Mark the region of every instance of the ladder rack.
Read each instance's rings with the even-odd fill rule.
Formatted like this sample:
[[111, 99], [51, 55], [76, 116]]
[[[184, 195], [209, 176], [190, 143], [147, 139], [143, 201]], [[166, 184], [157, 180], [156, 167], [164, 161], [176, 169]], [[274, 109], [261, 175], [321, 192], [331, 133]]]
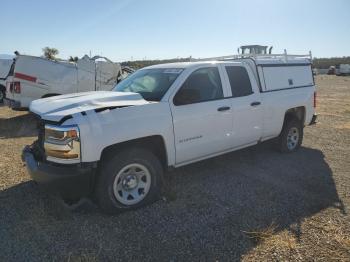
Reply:
[[308, 54], [302, 55], [287, 54], [287, 52], [285, 49], [283, 54], [253, 54], [255, 53], [249, 54], [241, 54], [222, 56], [217, 57], [201, 58], [197, 59], [190, 57], [190, 61], [192, 62], [199, 61], [217, 61], [234, 60], [246, 58], [251, 58], [255, 60], [267, 60], [274, 59], [283, 61], [287, 63], [288, 62], [305, 59], [309, 60], [311, 63], [312, 59], [312, 54], [310, 50]]

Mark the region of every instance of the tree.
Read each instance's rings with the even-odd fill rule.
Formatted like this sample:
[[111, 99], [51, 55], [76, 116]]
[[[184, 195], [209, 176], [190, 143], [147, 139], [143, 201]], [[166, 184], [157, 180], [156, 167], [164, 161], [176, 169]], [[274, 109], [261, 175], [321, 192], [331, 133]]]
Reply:
[[43, 53], [43, 56], [48, 59], [53, 60], [57, 59], [56, 58], [56, 55], [60, 54], [59, 53], [59, 51], [55, 48], [46, 47], [42, 49]]
[[77, 62], [79, 58], [76, 56], [75, 57], [71, 56], [70, 56], [68, 60], [70, 62], [75, 62], [76, 63]]

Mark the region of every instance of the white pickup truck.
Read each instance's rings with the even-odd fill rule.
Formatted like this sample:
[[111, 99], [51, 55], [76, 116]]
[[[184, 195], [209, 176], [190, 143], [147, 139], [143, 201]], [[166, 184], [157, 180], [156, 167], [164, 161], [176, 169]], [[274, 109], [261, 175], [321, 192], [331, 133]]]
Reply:
[[65, 95], [33, 101], [30, 106], [30, 111], [39, 117], [39, 138], [33, 145], [25, 147], [22, 157], [32, 178], [47, 189], [58, 192], [63, 198], [72, 200], [92, 195], [103, 210], [110, 213], [136, 208], [155, 201], [159, 196], [164, 172], [171, 167], [177, 167], [250, 146], [269, 139], [277, 138], [279, 149], [283, 152], [292, 152], [298, 149], [302, 143], [304, 126], [315, 123], [316, 117], [315, 111], [316, 95], [314, 82], [309, 58], [277, 57], [246, 58], [231, 60], [165, 64], [148, 67], [137, 71], [117, 85], [113, 91], [102, 91]]

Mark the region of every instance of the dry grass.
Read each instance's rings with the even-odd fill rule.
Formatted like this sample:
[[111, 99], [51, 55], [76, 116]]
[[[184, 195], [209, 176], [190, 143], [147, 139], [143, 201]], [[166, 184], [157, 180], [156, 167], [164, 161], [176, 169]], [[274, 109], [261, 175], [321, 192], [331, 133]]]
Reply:
[[340, 125], [337, 125], [336, 128], [343, 129], [350, 129], [350, 122], [346, 122]]
[[[328, 219], [330, 220], [324, 222], [321, 226], [319, 223], [310, 223], [309, 225], [313, 234], [312, 240], [310, 241], [314, 245], [323, 247], [318, 251], [319, 258], [326, 260], [350, 261], [350, 239], [349, 230], [347, 227], [350, 225], [340, 225], [339, 222], [333, 219]], [[312, 245], [309, 246], [312, 248]]]
[[[245, 261], [257, 260], [257, 258], [264, 260], [269, 260], [273, 257], [273, 260], [281, 260], [302, 261], [311, 259], [315, 261], [350, 261], [350, 236], [347, 229], [345, 229], [339, 226], [339, 221], [330, 220], [323, 225], [320, 225], [320, 221], [315, 219], [303, 225], [305, 232], [301, 240], [292, 230], [285, 230], [279, 231], [276, 225], [272, 224], [268, 227], [264, 229], [260, 229], [256, 231], [245, 232], [249, 238], [253, 239], [258, 244], [257, 247], [243, 257]], [[306, 256], [309, 252], [314, 253], [314, 257]], [[350, 225], [344, 225], [347, 227]]]
[[[298, 257], [300, 257], [300, 254], [298, 250], [299, 246], [298, 242], [296, 238], [292, 233], [287, 230], [284, 230], [277, 233], [275, 230], [275, 226], [267, 228], [258, 232], [254, 232], [254, 239], [258, 238], [260, 244], [253, 250], [247, 254], [243, 257], [243, 261], [248, 261], [257, 260], [258, 257], [260, 261], [275, 260], [298, 260]], [[250, 238], [251, 237], [249, 232], [248, 234]]]
[[247, 234], [248, 237], [258, 243], [260, 243], [271, 237], [275, 234], [277, 230], [277, 226], [273, 222], [271, 225], [266, 228], [260, 229], [255, 230], [257, 231], [241, 231], [246, 234]]

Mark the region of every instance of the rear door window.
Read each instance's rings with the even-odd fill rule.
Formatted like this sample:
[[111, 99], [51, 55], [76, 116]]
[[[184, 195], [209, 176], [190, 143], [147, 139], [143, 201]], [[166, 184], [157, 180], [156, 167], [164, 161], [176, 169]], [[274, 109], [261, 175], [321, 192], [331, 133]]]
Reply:
[[225, 66], [226, 71], [228, 76], [232, 92], [232, 96], [234, 97], [238, 97], [247, 96], [253, 93], [251, 84], [247, 69], [241, 66]]

